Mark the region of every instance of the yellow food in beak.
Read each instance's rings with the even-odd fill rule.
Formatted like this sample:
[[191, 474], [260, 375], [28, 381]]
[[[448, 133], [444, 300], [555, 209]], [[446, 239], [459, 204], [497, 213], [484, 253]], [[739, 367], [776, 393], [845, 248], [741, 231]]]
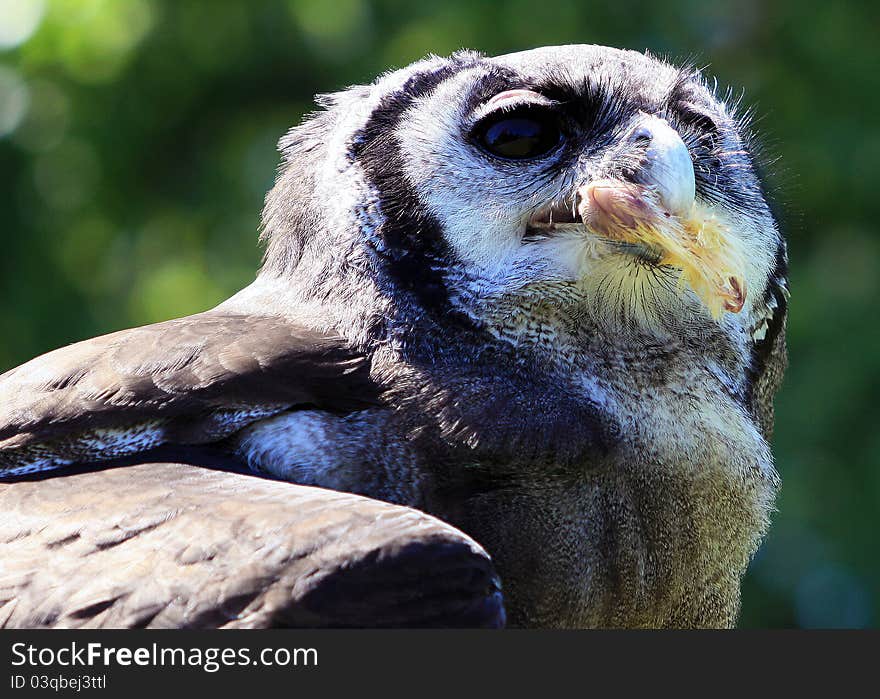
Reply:
[[585, 225], [594, 232], [612, 240], [641, 245], [660, 254], [659, 264], [669, 265], [681, 270], [680, 284], [688, 284], [716, 320], [726, 312], [739, 313], [745, 303], [746, 289], [743, 274], [743, 257], [736, 241], [723, 221], [712, 209], [694, 202], [685, 211], [672, 213], [664, 209], [660, 198], [651, 187], [614, 180], [600, 180], [579, 189], [580, 200], [579, 213]]

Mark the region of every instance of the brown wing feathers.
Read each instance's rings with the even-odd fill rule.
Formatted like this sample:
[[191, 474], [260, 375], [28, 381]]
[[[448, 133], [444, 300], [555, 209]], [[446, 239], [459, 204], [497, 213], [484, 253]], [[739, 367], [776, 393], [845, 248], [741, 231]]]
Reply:
[[236, 474], [166, 463], [146, 463], [128, 468], [70, 474], [65, 478], [0, 485], [0, 627], [7, 628], [217, 628], [348, 626], [502, 626], [504, 613], [497, 575], [485, 551], [450, 525], [411, 509], [353, 495]]
[[346, 412], [378, 402], [376, 389], [370, 380], [368, 359], [347, 346], [344, 340], [276, 317], [209, 312], [115, 333], [54, 350], [0, 376], [0, 473], [27, 473], [66, 463], [115, 457], [168, 443], [202, 443], [220, 439], [255, 419], [297, 406], [310, 406], [334, 412]]

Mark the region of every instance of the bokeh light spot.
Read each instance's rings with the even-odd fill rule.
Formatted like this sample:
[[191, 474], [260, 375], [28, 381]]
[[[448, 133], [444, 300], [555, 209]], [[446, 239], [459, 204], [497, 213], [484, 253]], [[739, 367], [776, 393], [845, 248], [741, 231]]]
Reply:
[[0, 65], [0, 138], [14, 132], [28, 111], [29, 99], [29, 93], [26, 83], [19, 77], [18, 72]]
[[53, 52], [71, 75], [82, 83], [102, 83], [113, 79], [127, 64], [132, 51], [149, 32], [154, 24], [153, 4], [145, 0], [128, 0], [124, 2], [113, 2], [109, 0], [56, 0], [52, 4], [47, 25], [51, 25], [54, 32]]
[[63, 90], [54, 83], [43, 79], [29, 81], [30, 106], [25, 117], [15, 132], [13, 138], [18, 145], [35, 152], [45, 152], [59, 145], [65, 135], [69, 123], [70, 111], [69, 99]]
[[305, 32], [315, 37], [323, 39], [333, 39], [354, 33], [362, 26], [367, 16], [367, 8], [363, 0], [337, 0], [333, 5], [333, 11], [328, 13], [326, 2], [322, 0], [293, 0], [289, 5], [291, 13], [298, 24]]
[[13, 48], [27, 41], [37, 29], [45, 12], [45, 0], [0, 0], [0, 50]]
[[301, 29], [309, 43], [326, 58], [340, 60], [355, 53], [367, 44], [372, 34], [372, 25], [370, 9], [365, 0], [339, 0], [332, 5], [332, 11], [328, 13], [327, 4], [324, 0], [292, 0], [288, 4], [290, 14], [295, 24]]

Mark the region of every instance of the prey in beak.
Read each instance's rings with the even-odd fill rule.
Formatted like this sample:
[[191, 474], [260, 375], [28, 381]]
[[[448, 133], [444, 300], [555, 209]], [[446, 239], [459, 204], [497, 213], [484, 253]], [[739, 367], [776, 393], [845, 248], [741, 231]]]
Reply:
[[629, 139], [645, 149], [641, 167], [631, 180], [611, 178], [592, 181], [578, 188], [571, 208], [554, 206], [538, 211], [529, 222], [530, 231], [550, 233], [555, 228], [576, 226], [609, 240], [624, 244], [655, 264], [670, 266], [681, 270], [680, 285], [688, 285], [700, 299], [714, 318], [719, 319], [724, 312], [739, 313], [743, 307], [746, 297], [742, 255], [722, 216], [711, 208], [696, 201], [694, 171], [689, 151], [676, 131], [661, 118], [645, 115], [629, 135]]

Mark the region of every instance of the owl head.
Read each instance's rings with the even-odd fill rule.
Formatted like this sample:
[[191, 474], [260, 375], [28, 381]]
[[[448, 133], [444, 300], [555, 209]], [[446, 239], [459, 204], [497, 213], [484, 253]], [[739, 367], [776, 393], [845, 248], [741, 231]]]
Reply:
[[722, 335], [748, 372], [774, 342], [784, 317], [786, 251], [756, 172], [746, 123], [697, 70], [673, 66], [649, 55], [597, 46], [580, 45], [544, 48], [492, 58], [465, 51], [447, 58], [431, 57], [357, 87], [319, 99], [324, 109], [290, 131], [280, 143], [285, 162], [263, 212], [267, 253], [263, 273], [301, 288], [303, 297], [329, 300], [358, 318], [401, 319], [405, 326], [469, 324], [505, 342], [554, 354], [585, 328], [622, 342], [672, 341], [717, 346]]

